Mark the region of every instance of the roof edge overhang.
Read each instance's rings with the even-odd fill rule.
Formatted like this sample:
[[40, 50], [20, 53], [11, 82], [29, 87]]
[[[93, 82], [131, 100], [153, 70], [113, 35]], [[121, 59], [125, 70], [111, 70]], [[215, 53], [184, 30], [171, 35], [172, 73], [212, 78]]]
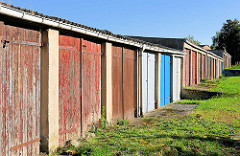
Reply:
[[210, 51], [208, 51], [192, 43], [186, 39], [184, 40], [185, 42], [186, 43], [193, 47], [202, 51], [206, 52], [207, 55], [210, 55], [217, 58], [221, 60], [223, 60], [223, 58], [217, 55]]
[[105, 34], [99, 31], [96, 31], [81, 27], [72, 24], [64, 23], [64, 22], [48, 18], [38, 15], [34, 15], [28, 12], [9, 6], [0, 3], [0, 14], [1, 14], [5, 15], [24, 20], [44, 25], [55, 28], [60, 29], [71, 31], [90, 36], [98, 38], [112, 42], [116, 42], [118, 43], [125, 44], [141, 48], [145, 47], [146, 50], [154, 51], [160, 53], [167, 53], [174, 54], [183, 55], [186, 53], [183, 51], [177, 50], [165, 47], [162, 47], [158, 45], [154, 45], [147, 42], [141, 41], [142, 43], [129, 39], [121, 38], [114, 36], [116, 35], [111, 35]]

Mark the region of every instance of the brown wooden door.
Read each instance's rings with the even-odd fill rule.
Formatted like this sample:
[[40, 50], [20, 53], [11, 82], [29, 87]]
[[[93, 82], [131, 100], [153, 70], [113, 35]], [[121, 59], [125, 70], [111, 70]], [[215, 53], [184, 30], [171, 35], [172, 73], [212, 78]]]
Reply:
[[123, 75], [123, 70], [122, 66], [123, 64], [122, 60], [123, 56], [123, 48], [121, 47], [116, 46], [112, 46], [112, 86], [113, 90], [112, 95], [113, 95], [112, 102], [112, 119], [114, 123], [118, 121], [123, 119], [123, 100], [122, 102], [123, 94], [123, 85], [122, 87], [123, 81], [122, 77]]
[[136, 86], [135, 82], [136, 82], [136, 75], [135, 51], [131, 49], [124, 48], [117, 46], [112, 46], [112, 77], [113, 93], [112, 101], [113, 99], [112, 114], [113, 122], [115, 122], [115, 124], [118, 120], [122, 120], [124, 119], [126, 120], [134, 118], [136, 107], [136, 89], [135, 91]]
[[136, 101], [135, 80], [135, 75], [136, 71], [135, 66], [135, 51], [133, 50], [124, 48], [123, 51], [123, 103], [124, 115], [124, 119], [126, 120], [134, 118]]

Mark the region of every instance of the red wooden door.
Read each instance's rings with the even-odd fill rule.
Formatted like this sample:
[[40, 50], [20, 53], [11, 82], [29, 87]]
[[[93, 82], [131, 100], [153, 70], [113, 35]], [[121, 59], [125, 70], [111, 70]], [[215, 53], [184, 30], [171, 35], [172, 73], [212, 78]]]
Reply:
[[196, 52], [193, 52], [192, 50], [192, 73], [191, 77], [192, 75], [192, 80], [191, 84], [196, 84]]
[[81, 39], [82, 57], [82, 110], [82, 124], [83, 134], [90, 130], [93, 125], [96, 125], [99, 121], [101, 117], [101, 44], [95, 43], [87, 40]]
[[0, 22], [0, 37], [2, 42], [0, 50], [0, 72], [1, 76], [0, 81], [0, 109], [1, 113], [0, 121], [1, 129], [0, 131], [1, 135], [0, 152], [2, 156], [9, 155], [39, 155], [40, 135], [40, 44], [41, 35], [39, 31], [30, 30], [6, 25]]
[[214, 59], [211, 59], [211, 80], [213, 80], [214, 76]]
[[60, 137], [59, 141], [61, 146], [65, 145], [65, 142], [71, 139], [76, 138], [80, 138], [81, 134], [81, 104], [80, 97], [81, 99], [80, 84], [80, 39], [69, 36], [61, 35], [59, 37], [59, 133]]
[[185, 51], [187, 54], [185, 56], [185, 87], [188, 87], [190, 82], [189, 79], [190, 71], [190, 67], [189, 69], [190, 65], [190, 60], [189, 62], [190, 58], [190, 50], [185, 49]]
[[211, 58], [209, 57], [207, 57], [207, 69], [206, 67], [207, 73], [207, 78], [210, 79], [211, 79]]
[[123, 51], [123, 103], [124, 115], [124, 119], [130, 119], [134, 118], [136, 104], [136, 100], [135, 83], [135, 75], [136, 71], [135, 60], [135, 51], [133, 50], [124, 48]]
[[198, 54], [198, 79], [197, 83], [200, 83], [201, 78], [202, 76], [201, 77], [202, 72], [201, 63], [202, 65], [201, 59], [202, 61], [201, 57], [203, 56], [199, 53]]
[[205, 57], [206, 59], [205, 55], [202, 55], [202, 79], [207, 77], [204, 76], [206, 75], [205, 72], [206, 74], [205, 67], [205, 60], [206, 62]]
[[214, 77], [213, 77], [215, 80], [216, 72], [216, 60], [214, 58], [213, 65], [213, 73]]
[[228, 66], [227, 61], [228, 57], [224, 54], [224, 68], [227, 68]]
[[122, 63], [123, 53], [123, 49], [122, 47], [112, 46], [112, 86], [113, 90], [112, 95], [113, 95], [112, 100], [112, 118], [114, 123], [118, 121], [119, 120], [123, 120], [123, 103], [122, 99], [123, 93], [122, 87], [123, 82], [122, 77], [123, 73]]
[[[0, 154], [1, 152], [3, 156], [7, 155], [6, 154], [6, 133], [6, 127], [5, 116], [6, 113], [5, 108], [5, 97], [4, 95], [6, 88], [4, 87], [5, 85], [3, 81], [5, 78], [3, 80], [3, 76], [0, 76], [0, 92], [1, 90], [0, 97], [0, 141]], [[5, 59], [6, 52], [5, 52], [6, 50], [4, 49], [2, 44], [1, 43], [0, 50], [0, 75], [5, 75], [6, 71], [5, 70], [6, 67], [3, 68], [3, 65], [4, 67], [6, 61], [5, 61], [4, 57]], [[3, 22], [0, 22], [0, 40], [4, 40], [2, 39], [6, 36], [3, 36], [5, 31], [4, 29], [5, 27]]]

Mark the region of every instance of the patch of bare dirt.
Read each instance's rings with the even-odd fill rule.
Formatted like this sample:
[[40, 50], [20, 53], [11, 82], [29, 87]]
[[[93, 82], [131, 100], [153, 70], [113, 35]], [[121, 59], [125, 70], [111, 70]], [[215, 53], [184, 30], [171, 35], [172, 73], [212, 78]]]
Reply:
[[[163, 118], [174, 118], [183, 117], [183, 116], [191, 114], [198, 105], [196, 104], [169, 104], [165, 106], [150, 112], [149, 112], [143, 115], [145, 116], [143, 117]], [[143, 118], [136, 118], [129, 121], [128, 121], [130, 126], [134, 126], [141, 125], [145, 122], [141, 119]]]
[[216, 86], [217, 85], [212, 85], [200, 84], [194, 84], [196, 85], [191, 85], [191, 86], [186, 88], [191, 89], [201, 90], [212, 91]]
[[151, 112], [145, 115], [147, 117], [151, 117], [164, 118], [179, 117], [181, 117], [189, 114], [193, 112], [193, 110], [185, 110], [169, 109], [162, 109], [160, 110], [156, 110], [158, 111]]

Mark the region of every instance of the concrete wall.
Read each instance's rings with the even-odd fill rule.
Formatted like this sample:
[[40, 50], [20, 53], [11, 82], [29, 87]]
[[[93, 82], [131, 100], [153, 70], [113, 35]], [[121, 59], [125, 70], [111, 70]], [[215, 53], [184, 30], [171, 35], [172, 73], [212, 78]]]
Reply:
[[48, 30], [43, 32], [43, 41], [44, 47], [42, 48], [41, 57], [41, 67], [42, 69], [41, 74], [42, 78], [41, 95], [42, 95], [41, 102], [41, 136], [42, 140], [41, 149], [43, 151], [54, 151], [59, 145], [59, 118], [58, 109], [59, 103], [58, 105], [59, 92], [58, 87], [59, 79], [58, 75], [59, 69], [59, 48], [58, 44], [59, 38], [59, 33], [57, 30], [49, 29]]
[[110, 43], [104, 42], [106, 43], [102, 43], [102, 50], [103, 54], [102, 59], [102, 96], [102, 106], [104, 106], [105, 107], [106, 119], [108, 123], [111, 123], [112, 121], [112, 44]]
[[156, 66], [155, 71], [156, 69], [155, 74], [155, 80], [156, 82], [155, 81], [156, 86], [155, 89], [155, 93], [156, 105], [155, 107], [156, 109], [160, 107], [160, 81], [161, 65], [161, 53], [157, 53], [156, 56], [156, 61], [155, 68]]

